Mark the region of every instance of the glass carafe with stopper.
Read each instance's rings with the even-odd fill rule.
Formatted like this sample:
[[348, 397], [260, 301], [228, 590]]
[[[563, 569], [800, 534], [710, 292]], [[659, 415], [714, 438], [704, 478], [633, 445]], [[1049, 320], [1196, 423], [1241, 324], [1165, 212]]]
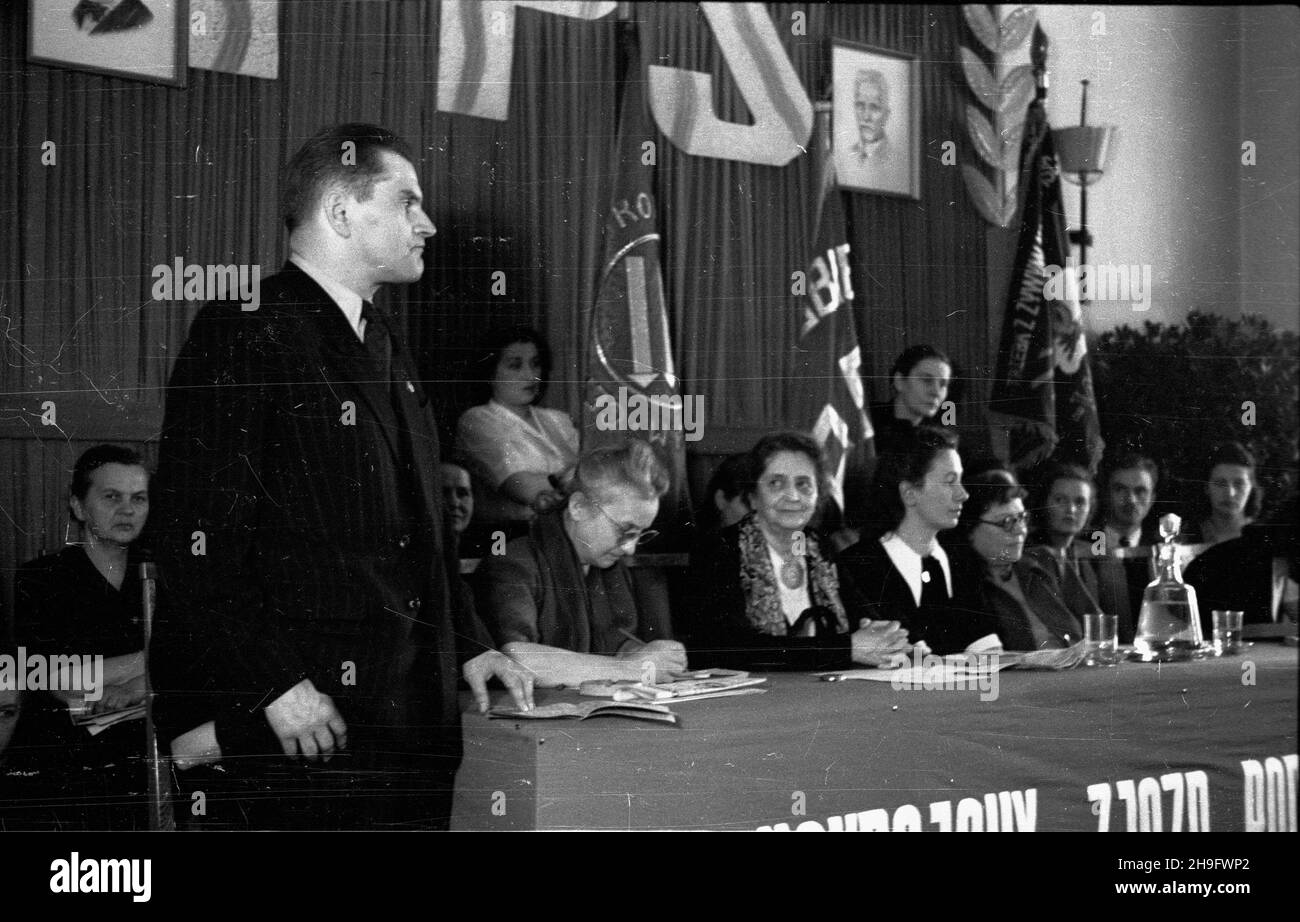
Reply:
[[1182, 522], [1177, 515], [1169, 514], [1160, 519], [1160, 532], [1163, 540], [1153, 548], [1157, 565], [1155, 578], [1145, 589], [1134, 642], [1134, 655], [1144, 661], [1174, 661], [1204, 654], [1205, 650], [1195, 589], [1182, 580], [1174, 541]]

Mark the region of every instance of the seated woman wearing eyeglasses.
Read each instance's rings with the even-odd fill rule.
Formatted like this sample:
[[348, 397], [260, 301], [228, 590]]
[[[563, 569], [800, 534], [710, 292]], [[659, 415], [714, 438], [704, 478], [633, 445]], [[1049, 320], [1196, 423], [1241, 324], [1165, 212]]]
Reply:
[[1000, 648], [995, 622], [985, 614], [978, 590], [979, 572], [970, 565], [962, 567], [937, 540], [940, 532], [956, 527], [967, 495], [962, 483], [963, 468], [953, 434], [939, 428], [919, 427], [910, 432], [900, 432], [890, 450], [881, 454], [874, 479], [868, 514], [872, 527], [859, 542], [846, 548], [837, 559], [842, 572], [853, 580], [859, 591], [887, 617], [896, 618], [908, 630], [909, 640], [939, 655], [964, 652], [979, 653]]
[[964, 505], [958, 527], [982, 573], [981, 589], [986, 611], [996, 619], [998, 634], [1007, 650], [1030, 650], [1064, 648], [1083, 639], [1082, 625], [1064, 602], [1056, 575], [1038, 558], [1022, 555], [1028, 530], [1023, 490], [1012, 473], [1004, 469], [994, 468], [977, 472], [964, 482], [970, 497]]
[[533, 673], [536, 685], [551, 687], [601, 679], [642, 679], [642, 663], [653, 662], [658, 680], [687, 668], [685, 648], [673, 640], [666, 608], [657, 609], [636, 596], [624, 558], [657, 533], [648, 530], [670, 481], [667, 469], [648, 443], [630, 439], [625, 445], [592, 450], [580, 456], [564, 507], [535, 517], [528, 535], [509, 542], [504, 555], [485, 557], [475, 577], [479, 614], [504, 652]]
[[805, 434], [783, 433], [763, 437], [750, 452], [740, 479], [752, 513], [708, 539], [692, 557], [683, 622], [695, 664], [762, 670], [782, 669], [811, 670], [844, 668], [854, 664], [887, 665], [911, 649], [898, 622], [881, 621], [823, 554], [817, 535], [809, 528], [821, 499], [828, 494], [819, 445]]

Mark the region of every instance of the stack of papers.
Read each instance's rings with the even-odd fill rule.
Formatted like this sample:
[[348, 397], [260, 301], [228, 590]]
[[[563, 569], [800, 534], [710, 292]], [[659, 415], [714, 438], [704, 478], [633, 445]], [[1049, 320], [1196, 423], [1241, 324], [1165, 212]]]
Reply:
[[115, 724], [125, 721], [144, 718], [146, 712], [144, 704], [140, 703], [129, 707], [100, 713], [91, 713], [87, 710], [68, 710], [74, 726], [84, 727], [92, 736], [97, 735]]
[[755, 687], [767, 682], [765, 677], [751, 678], [748, 673], [730, 670], [706, 670], [700, 672], [677, 675], [671, 681], [651, 684], [629, 681], [600, 680], [581, 683], [579, 690], [583, 696], [611, 698], [616, 702], [648, 701], [655, 702], [676, 702], [764, 693], [765, 689]]

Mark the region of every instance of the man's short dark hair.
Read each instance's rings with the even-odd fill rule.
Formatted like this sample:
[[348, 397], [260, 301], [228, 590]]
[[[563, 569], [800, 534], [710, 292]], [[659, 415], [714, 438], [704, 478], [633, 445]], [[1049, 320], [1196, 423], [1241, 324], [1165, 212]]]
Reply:
[[382, 127], [361, 123], [350, 123], [321, 129], [303, 144], [286, 166], [282, 184], [281, 208], [285, 225], [290, 232], [303, 223], [326, 189], [332, 185], [341, 184], [359, 201], [366, 201], [373, 192], [373, 187], [383, 171], [380, 154], [389, 151], [413, 162], [409, 145], [398, 135]]
[[1154, 460], [1148, 456], [1137, 452], [1129, 452], [1118, 457], [1113, 464], [1109, 466], [1104, 483], [1109, 487], [1111, 477], [1116, 473], [1124, 470], [1137, 469], [1146, 472], [1151, 478], [1153, 491], [1158, 484], [1159, 475], [1157, 466]]

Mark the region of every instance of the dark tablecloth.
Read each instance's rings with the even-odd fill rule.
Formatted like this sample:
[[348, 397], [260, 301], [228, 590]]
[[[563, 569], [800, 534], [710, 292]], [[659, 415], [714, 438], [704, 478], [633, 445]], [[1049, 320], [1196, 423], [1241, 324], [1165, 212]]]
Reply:
[[[678, 703], [679, 727], [603, 717], [580, 722], [493, 720], [467, 713], [464, 723], [465, 759], [458, 777], [452, 829], [666, 829], [851, 828], [1098, 830], [1295, 828], [1297, 648], [1260, 642], [1241, 655], [1174, 665], [1123, 664], [1117, 667], [1056, 672], [1002, 671], [996, 700], [981, 700], [981, 692], [905, 690], [870, 682], [825, 683], [805, 674], [771, 675], [766, 695]], [[537, 702], [577, 699], [572, 691], [540, 691]]]

